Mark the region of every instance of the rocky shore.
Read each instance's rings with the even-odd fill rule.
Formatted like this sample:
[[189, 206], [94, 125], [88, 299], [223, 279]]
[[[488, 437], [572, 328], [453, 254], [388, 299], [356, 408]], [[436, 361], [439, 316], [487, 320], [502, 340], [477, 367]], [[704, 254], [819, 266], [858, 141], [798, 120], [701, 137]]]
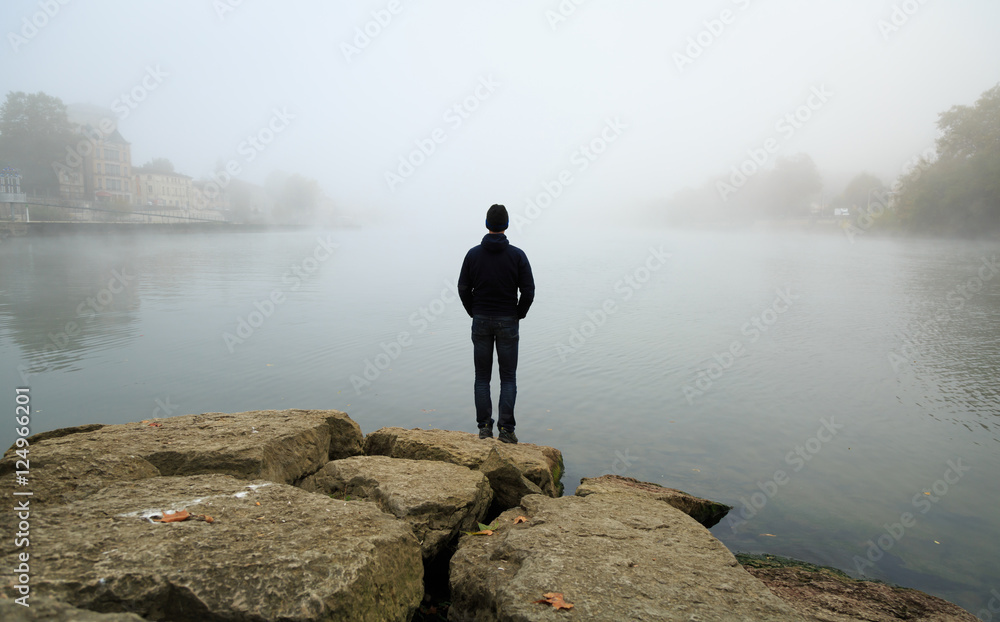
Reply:
[[440, 430], [384, 428], [364, 436], [358, 424], [341, 411], [290, 410], [189, 415], [117, 425], [86, 425], [29, 436], [31, 478], [27, 486], [14, 486], [17, 459], [12, 447], [0, 462], [3, 495], [29, 507], [19, 513], [4, 510], [0, 524], [4, 534], [26, 533], [22, 540], [5, 536], [0, 544], [4, 574], [0, 604], [2, 620], [124, 621], [129, 620], [267, 621], [374, 620], [673, 620], [724, 621], [975, 620], [971, 613], [920, 592], [857, 582], [814, 567], [740, 562], [706, 529], [723, 518], [729, 507], [654, 484], [613, 476], [585, 478], [572, 496], [563, 496], [563, 456], [557, 449], [529, 444], [507, 445], [469, 433]]

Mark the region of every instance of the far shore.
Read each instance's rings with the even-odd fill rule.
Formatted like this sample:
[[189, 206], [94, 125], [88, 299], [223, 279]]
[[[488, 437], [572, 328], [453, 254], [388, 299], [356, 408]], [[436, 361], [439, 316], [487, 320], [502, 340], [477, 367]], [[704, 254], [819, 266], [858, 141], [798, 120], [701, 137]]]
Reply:
[[34, 222], [0, 222], [0, 239], [8, 237], [90, 234], [168, 233], [172, 234], [195, 233], [243, 233], [304, 231], [312, 229], [338, 229], [346, 227], [337, 226], [284, 224], [259, 224], [219, 222], [147, 223], [83, 222], [55, 221], [38, 221]]

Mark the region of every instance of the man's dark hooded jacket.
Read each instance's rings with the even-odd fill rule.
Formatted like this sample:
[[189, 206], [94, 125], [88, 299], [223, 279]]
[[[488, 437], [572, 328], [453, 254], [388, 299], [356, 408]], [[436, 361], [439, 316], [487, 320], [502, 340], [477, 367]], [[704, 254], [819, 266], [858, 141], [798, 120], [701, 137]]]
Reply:
[[[521, 319], [525, 317], [533, 301], [535, 288], [531, 268], [524, 252], [511, 244], [503, 233], [491, 233], [484, 236], [481, 244], [469, 250], [463, 262], [458, 283], [458, 292], [464, 307], [470, 316], [478, 315], [498, 317], [514, 317]], [[516, 295], [520, 289], [520, 300]]]

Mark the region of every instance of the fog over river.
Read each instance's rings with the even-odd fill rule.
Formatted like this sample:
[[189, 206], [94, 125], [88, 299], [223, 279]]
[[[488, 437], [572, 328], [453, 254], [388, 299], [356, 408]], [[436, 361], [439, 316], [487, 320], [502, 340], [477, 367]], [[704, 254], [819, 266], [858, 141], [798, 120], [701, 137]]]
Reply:
[[1000, 596], [1000, 241], [1000, 3], [995, 0], [624, 2], [506, 0], [498, 2], [172, 0], [168, 2], [5, 0], [0, 27], [0, 390], [11, 418], [0, 423], [0, 447], [15, 442], [15, 400], [30, 389], [30, 434], [90, 422], [115, 423], [194, 413], [300, 408], [345, 410], [368, 433], [385, 425], [475, 431], [471, 321], [455, 293], [462, 259], [483, 238], [486, 210], [496, 202], [509, 209], [511, 243], [526, 251], [538, 293], [520, 329], [516, 433], [522, 442], [552, 445], [565, 454], [565, 488], [571, 495], [581, 478], [610, 473], [662, 484], [734, 506], [712, 532], [732, 550], [783, 555], [927, 591], [987, 617]]
[[[979, 612], [1000, 583], [1000, 520], [994, 510], [1000, 466], [1000, 268], [998, 243], [849, 238], [839, 233], [540, 227], [509, 237], [529, 255], [537, 285], [536, 301], [521, 326], [517, 420], [521, 441], [556, 446], [564, 452], [569, 494], [581, 477], [615, 473], [674, 487], [736, 507], [712, 532], [735, 551], [764, 551], [829, 565], [933, 593]], [[296, 408], [333, 408], [347, 411], [367, 433], [386, 425], [475, 431], [470, 320], [453, 292], [462, 258], [482, 234], [474, 227], [421, 236], [404, 227], [274, 233], [13, 238], [0, 242], [0, 387], [31, 386], [33, 432], [92, 422], [115, 423], [191, 413]], [[10, 425], [0, 428], [0, 444], [7, 448], [15, 438]]]

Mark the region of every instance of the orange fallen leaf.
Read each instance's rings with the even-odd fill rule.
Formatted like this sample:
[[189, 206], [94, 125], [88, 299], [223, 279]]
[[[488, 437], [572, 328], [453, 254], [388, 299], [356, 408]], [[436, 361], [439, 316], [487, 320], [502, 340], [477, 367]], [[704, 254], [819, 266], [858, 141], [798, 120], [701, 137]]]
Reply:
[[162, 427], [162, 424], [157, 422], [152, 422], [154, 423], [148, 423], [149, 427]]
[[539, 600], [533, 601], [534, 603], [551, 605], [555, 610], [564, 609], [571, 609], [574, 605], [565, 601], [562, 593], [553, 593], [551, 592], [543, 594], [544, 598]]
[[517, 516], [514, 520], [514, 524], [524, 523], [527, 522], [527, 517], [523, 516]]
[[156, 516], [150, 517], [151, 521], [164, 523], [175, 522], [180, 522], [190, 520], [198, 520], [213, 524], [214, 518], [209, 515], [204, 514], [198, 515], [193, 515], [185, 510], [171, 511], [163, 511], [163, 516]]
[[152, 517], [152, 521], [165, 523], [172, 522], [180, 522], [188, 519], [191, 515], [185, 510], [180, 510], [178, 511], [165, 511], [162, 517]]
[[256, 505], [259, 506], [262, 504], [260, 502], [256, 502]]
[[494, 531], [492, 530], [480, 530], [482, 531], [472, 532], [471, 531], [470, 535], [493, 535]]

